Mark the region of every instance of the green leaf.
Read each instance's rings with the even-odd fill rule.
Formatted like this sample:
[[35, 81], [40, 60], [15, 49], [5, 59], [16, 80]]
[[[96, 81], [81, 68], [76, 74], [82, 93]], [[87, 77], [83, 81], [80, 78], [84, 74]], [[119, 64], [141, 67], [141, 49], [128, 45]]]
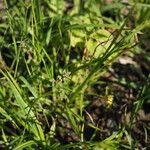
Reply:
[[106, 50], [110, 44], [111, 42], [111, 40], [109, 40], [110, 35], [111, 35], [108, 31], [103, 29], [100, 29], [90, 35], [90, 37], [87, 42], [86, 44], [87, 50], [88, 48], [89, 55], [94, 56], [94, 58], [97, 58], [103, 54]]
[[32, 145], [35, 145], [36, 144], [35, 141], [31, 140], [29, 141], [28, 141], [19, 145], [13, 149], [16, 150], [23, 150], [23, 149], [28, 147]]
[[23, 82], [27, 88], [28, 88], [35, 98], [39, 97], [38, 96], [37, 93], [37, 91], [35, 91], [35, 90], [26, 79], [22, 76], [20, 78]]
[[86, 33], [82, 30], [84, 29], [73, 29], [71, 32], [71, 38], [70, 36], [71, 42], [71, 46], [74, 47], [79, 43], [80, 43], [84, 42], [86, 35]]
[[[21, 92], [22, 94], [21, 89], [15, 80], [9, 72], [5, 73], [2, 71], [3, 74], [7, 79], [10, 86], [10, 88], [12, 91], [15, 97], [17, 103], [20, 108], [20, 112], [23, 113], [20, 115], [24, 116], [28, 116], [26, 117], [29, 118], [35, 121], [28, 122], [28, 127], [29, 127], [28, 129], [32, 131], [34, 133], [35, 137], [35, 139], [45, 141], [44, 134], [41, 126], [40, 126], [38, 121], [35, 116], [33, 112], [26, 102], [24, 100], [21, 94]], [[26, 125], [25, 121], [24, 123], [24, 127]]]

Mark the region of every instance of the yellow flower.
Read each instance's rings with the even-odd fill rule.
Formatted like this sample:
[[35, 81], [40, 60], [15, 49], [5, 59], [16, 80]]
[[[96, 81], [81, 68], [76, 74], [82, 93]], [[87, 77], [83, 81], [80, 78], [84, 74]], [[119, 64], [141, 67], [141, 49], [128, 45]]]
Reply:
[[112, 104], [113, 104], [114, 96], [112, 95], [107, 95], [107, 102], [109, 108]]

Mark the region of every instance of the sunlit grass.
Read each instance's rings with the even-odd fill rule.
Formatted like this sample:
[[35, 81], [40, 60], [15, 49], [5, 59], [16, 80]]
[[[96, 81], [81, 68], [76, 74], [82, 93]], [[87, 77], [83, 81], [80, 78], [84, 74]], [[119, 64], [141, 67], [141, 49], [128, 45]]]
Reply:
[[[118, 131], [115, 132], [106, 139], [95, 141], [86, 141], [84, 132], [87, 125], [94, 130], [91, 140], [96, 136], [97, 131], [101, 132], [101, 128], [92, 122], [93, 118], [88, 113], [91, 123], [86, 120], [84, 114], [89, 101], [86, 97], [88, 94], [88, 88], [99, 82], [99, 78], [105, 74], [121, 54], [128, 51], [136, 51], [140, 42], [135, 39], [145, 29], [150, 27], [150, 14], [149, 9], [150, 3], [142, 0], [137, 3], [133, 1], [127, 3], [119, 2], [115, 4], [106, 5], [104, 1], [89, 0], [82, 2], [79, 0], [74, 0], [73, 3], [62, 0], [45, 0], [41, 1], [33, 0], [25, 1], [21, 0], [16, 3], [12, 0], [11, 2], [4, 0], [4, 4], [3, 15], [0, 15], [1, 20], [0, 29], [0, 42], [1, 46], [0, 57], [0, 112], [1, 116], [0, 121], [0, 147], [7, 149], [13, 149], [17, 150], [24, 149], [92, 149], [96, 150], [101, 149], [113, 150], [122, 148], [127, 149], [137, 149], [135, 142], [128, 131], [135, 123], [138, 112], [141, 108], [144, 101], [148, 99], [150, 96], [147, 92], [149, 87], [149, 77], [147, 82], [137, 89], [139, 93], [136, 97], [129, 124], [129, 126], [118, 127]], [[59, 126], [58, 122], [70, 127], [70, 134], [74, 135], [73, 141], [64, 144], [57, 137], [57, 132], [65, 133], [62, 128], [62, 131], [58, 130]], [[100, 93], [98, 95], [107, 101], [106, 110], [113, 107], [114, 101], [115, 93], [110, 93], [106, 91], [104, 96]], [[106, 11], [110, 13], [110, 16], [105, 15]], [[120, 13], [125, 9], [127, 13]], [[110, 12], [114, 12], [114, 16]]]

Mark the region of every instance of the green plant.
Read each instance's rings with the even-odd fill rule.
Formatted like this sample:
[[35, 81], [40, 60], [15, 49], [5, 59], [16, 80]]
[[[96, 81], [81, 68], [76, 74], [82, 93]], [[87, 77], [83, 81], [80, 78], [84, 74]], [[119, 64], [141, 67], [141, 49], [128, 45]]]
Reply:
[[[89, 127], [94, 131], [90, 139], [95, 138], [97, 133], [102, 131], [101, 127], [94, 123], [93, 119], [86, 109], [89, 103], [88, 92], [89, 88], [94, 89], [94, 84], [99, 84], [99, 80], [108, 70], [120, 55], [131, 50], [135, 51], [138, 47], [135, 38], [145, 29], [150, 25], [150, 14], [148, 10], [150, 4], [146, 1], [141, 1], [138, 3], [131, 1], [127, 3], [116, 2], [115, 4], [105, 5], [105, 1], [89, 0], [85, 1], [75, 0], [73, 2], [61, 0], [33, 0], [25, 1], [21, 0], [16, 3], [12, 0], [11, 2], [4, 0], [3, 16], [0, 16], [1, 20], [0, 29], [0, 42], [1, 46], [0, 59], [0, 113], [2, 117], [0, 119], [0, 128], [1, 132], [0, 141], [0, 147], [4, 148], [17, 150], [22, 149], [77, 149], [113, 149], [111, 150], [119, 149], [123, 144], [125, 148], [136, 148], [132, 142], [122, 139], [129, 136], [127, 131], [119, 127], [117, 134], [113, 133], [107, 138], [102, 140], [99, 138], [97, 142], [93, 141], [87, 141], [84, 133], [86, 128]], [[145, 90], [150, 86], [146, 84], [143, 89], [132, 112], [132, 118], [129, 124], [133, 124], [137, 114], [142, 105], [144, 100], [149, 96]], [[65, 141], [65, 146], [61, 140], [61, 135], [65, 137], [65, 128], [71, 136], [72, 140]], [[110, 92], [104, 94], [98, 94], [108, 101], [114, 98], [115, 94]], [[116, 18], [107, 16], [103, 13], [114, 11]], [[110, 107], [106, 106], [105, 109], [109, 111], [113, 105], [113, 100]], [[126, 14], [120, 13], [123, 8], [129, 13]], [[91, 121], [86, 120], [85, 111], [87, 113]], [[130, 25], [134, 20], [134, 26]], [[143, 99], [143, 91], [145, 95]]]

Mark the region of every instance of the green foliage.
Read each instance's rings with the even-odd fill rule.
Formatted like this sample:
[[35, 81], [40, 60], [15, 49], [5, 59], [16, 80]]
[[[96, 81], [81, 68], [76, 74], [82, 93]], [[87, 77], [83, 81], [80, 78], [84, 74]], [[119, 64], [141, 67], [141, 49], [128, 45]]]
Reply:
[[[89, 102], [86, 97], [88, 94], [87, 89], [92, 87], [120, 55], [130, 49], [133, 51], [137, 44], [135, 37], [143, 32], [143, 30], [150, 27], [150, 21], [149, 2], [143, 0], [138, 2], [130, 1], [127, 4], [119, 2], [106, 6], [104, 1], [90, 0], [85, 1], [75, 0], [73, 2], [61, 0], [21, 0], [16, 2], [15, 0], [10, 1], [4, 0], [4, 4], [2, 14], [0, 14], [0, 43], [1, 47], [0, 56], [0, 131], [0, 147], [17, 150], [26, 149], [92, 149], [96, 150], [105, 149], [112, 150], [119, 149], [123, 144], [127, 147], [134, 148], [132, 142], [124, 142], [123, 137], [125, 132], [122, 128], [117, 134], [113, 134], [108, 138], [98, 142], [90, 141], [86, 141], [84, 135], [85, 126], [91, 127], [96, 132], [101, 130], [96, 124], [86, 121], [84, 116], [85, 108]], [[68, 122], [71, 131], [77, 136], [77, 140], [65, 145], [57, 139], [58, 121]], [[149, 98], [146, 91], [149, 87], [149, 84], [146, 84], [135, 104], [130, 124], [132, 125], [140, 108], [144, 100]], [[108, 11], [114, 11], [116, 18], [103, 15]], [[128, 9], [127, 15], [117, 13], [123, 9]], [[129, 26], [129, 25], [131, 17], [134, 21], [134, 27]], [[110, 95], [113, 97], [113, 94], [107, 94]]]

